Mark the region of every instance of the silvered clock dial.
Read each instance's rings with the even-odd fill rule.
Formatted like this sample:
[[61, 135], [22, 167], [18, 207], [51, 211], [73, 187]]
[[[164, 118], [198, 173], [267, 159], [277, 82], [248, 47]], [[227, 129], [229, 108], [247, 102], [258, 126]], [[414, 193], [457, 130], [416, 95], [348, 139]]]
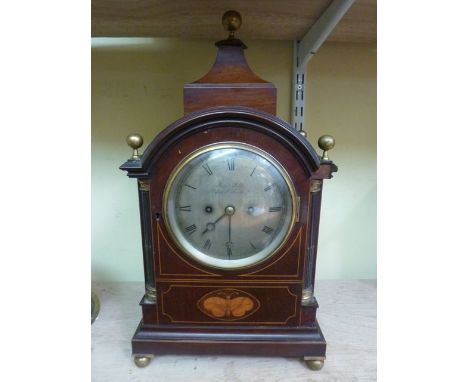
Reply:
[[288, 237], [294, 223], [296, 211], [296, 195], [290, 178], [281, 165], [270, 155], [254, 146], [235, 142], [228, 142], [206, 146], [192, 153], [176, 167], [169, 178], [164, 194], [164, 209], [165, 221], [170, 233], [183, 251], [198, 261], [206, 265], [219, 268], [232, 269], [250, 266], [266, 259], [278, 250]]

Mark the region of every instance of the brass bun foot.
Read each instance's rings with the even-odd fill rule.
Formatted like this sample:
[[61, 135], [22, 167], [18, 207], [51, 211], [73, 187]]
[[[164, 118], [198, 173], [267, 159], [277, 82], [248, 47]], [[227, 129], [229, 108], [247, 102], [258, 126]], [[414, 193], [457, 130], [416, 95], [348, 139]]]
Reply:
[[316, 371], [320, 370], [323, 368], [324, 364], [324, 360], [316, 359], [311, 359], [305, 358], [304, 360], [309, 369]]
[[137, 367], [142, 368], [147, 366], [151, 361], [152, 357], [151, 356], [147, 356], [137, 355], [139, 356], [134, 356], [134, 362]]

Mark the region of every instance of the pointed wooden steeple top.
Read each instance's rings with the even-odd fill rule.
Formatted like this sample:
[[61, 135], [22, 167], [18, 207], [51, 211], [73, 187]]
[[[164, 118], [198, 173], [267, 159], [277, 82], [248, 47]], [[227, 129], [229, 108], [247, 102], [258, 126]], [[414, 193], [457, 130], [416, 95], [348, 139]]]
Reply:
[[184, 86], [184, 108], [187, 113], [214, 106], [247, 106], [276, 115], [276, 86], [262, 79], [253, 72], [248, 65], [244, 55], [245, 44], [234, 36], [234, 32], [239, 29], [242, 21], [241, 16], [235, 11], [228, 11], [223, 16], [223, 25], [229, 32], [229, 37], [225, 40], [219, 41], [215, 44], [218, 48], [218, 53], [214, 65], [206, 75], [200, 79]]

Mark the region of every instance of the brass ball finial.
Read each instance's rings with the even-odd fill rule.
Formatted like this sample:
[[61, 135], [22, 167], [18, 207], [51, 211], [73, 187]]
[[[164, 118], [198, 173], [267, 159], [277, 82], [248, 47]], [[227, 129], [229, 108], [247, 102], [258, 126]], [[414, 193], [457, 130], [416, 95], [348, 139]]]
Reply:
[[143, 144], [143, 137], [139, 134], [134, 133], [136, 134], [131, 134], [127, 136], [126, 141], [129, 147], [130, 146], [133, 150], [133, 154], [131, 159], [139, 159], [139, 155], [138, 150]]
[[233, 10], [228, 10], [230, 11], [225, 12], [222, 17], [222, 24], [225, 29], [229, 32], [229, 38], [234, 38], [234, 32], [238, 30], [242, 24], [242, 20], [241, 16], [237, 11]]
[[328, 151], [332, 149], [335, 145], [335, 140], [333, 136], [329, 135], [324, 135], [319, 138], [318, 143], [319, 147], [323, 150], [322, 160], [328, 161], [329, 160], [328, 155]]
[[324, 364], [324, 361], [322, 360], [306, 360], [305, 362], [309, 369], [313, 370], [314, 371], [318, 371], [322, 369]]

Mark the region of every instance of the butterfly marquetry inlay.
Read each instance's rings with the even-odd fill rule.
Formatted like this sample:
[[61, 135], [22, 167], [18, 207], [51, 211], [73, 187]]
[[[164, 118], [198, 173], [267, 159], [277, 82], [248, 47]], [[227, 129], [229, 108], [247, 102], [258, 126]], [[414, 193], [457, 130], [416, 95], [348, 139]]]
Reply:
[[254, 313], [260, 306], [259, 302], [255, 297], [240, 290], [227, 289], [223, 289], [208, 293], [198, 301], [198, 307], [202, 312], [215, 319], [227, 321], [233, 321], [247, 317]]

